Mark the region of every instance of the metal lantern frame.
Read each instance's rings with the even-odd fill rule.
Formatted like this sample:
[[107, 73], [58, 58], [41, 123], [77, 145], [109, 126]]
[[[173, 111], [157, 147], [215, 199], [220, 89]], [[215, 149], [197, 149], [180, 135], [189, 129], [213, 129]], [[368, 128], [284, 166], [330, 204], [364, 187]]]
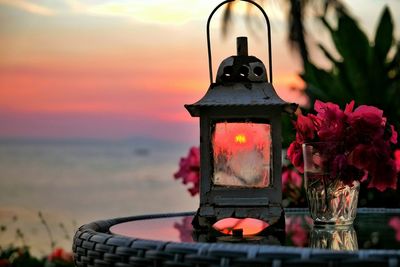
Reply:
[[[268, 76], [264, 64], [256, 57], [248, 56], [247, 47], [247, 37], [241, 37], [237, 38], [237, 49], [238, 55], [227, 58], [221, 64], [218, 71], [216, 82], [213, 81], [212, 59], [210, 35], [210, 23], [214, 14], [221, 6], [234, 0], [226, 0], [218, 5], [211, 13], [207, 22], [207, 39], [210, 86], [203, 98], [193, 104], [185, 105], [192, 117], [200, 117], [200, 206], [192, 224], [198, 229], [210, 229], [215, 222], [221, 219], [230, 217], [241, 218], [252, 218], [261, 219], [271, 225], [283, 219], [281, 173], [281, 115], [283, 111], [292, 112], [297, 108], [296, 104], [285, 103], [276, 93], [272, 85], [273, 78], [272, 67], [271, 32], [269, 19], [262, 7], [253, 1], [249, 0], [240, 0], [255, 5], [262, 13], [266, 21], [268, 40], [268, 54], [269, 74]], [[218, 122], [245, 122], [270, 124], [271, 141], [270, 170], [269, 174], [270, 182], [268, 186], [263, 188], [222, 186], [213, 184], [213, 149], [211, 141], [215, 126]], [[230, 73], [225, 72], [229, 69]]]

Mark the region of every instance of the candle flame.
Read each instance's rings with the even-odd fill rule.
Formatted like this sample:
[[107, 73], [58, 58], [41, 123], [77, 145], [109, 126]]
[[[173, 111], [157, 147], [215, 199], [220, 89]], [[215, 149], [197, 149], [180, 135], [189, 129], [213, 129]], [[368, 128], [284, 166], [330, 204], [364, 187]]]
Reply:
[[243, 134], [239, 134], [235, 136], [235, 142], [241, 144], [247, 143], [246, 142], [247, 140], [245, 135]]

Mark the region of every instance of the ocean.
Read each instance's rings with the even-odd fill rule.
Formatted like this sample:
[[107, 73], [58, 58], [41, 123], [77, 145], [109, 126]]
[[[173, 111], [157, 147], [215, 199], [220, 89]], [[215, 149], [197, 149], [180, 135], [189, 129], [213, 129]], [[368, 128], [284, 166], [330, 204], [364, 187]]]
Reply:
[[[195, 210], [198, 205], [198, 197], [191, 197], [182, 184], [173, 178], [173, 173], [177, 170], [180, 157], [187, 154], [190, 144], [181, 144], [143, 138], [124, 141], [104, 141], [82, 140], [65, 141], [49, 140], [34, 141], [6, 140], [0, 141], [0, 225], [2, 230], [0, 234], [0, 247], [6, 247], [10, 245], [29, 245], [35, 255], [43, 255], [50, 252], [51, 240], [64, 249], [71, 250], [71, 239], [78, 226], [97, 220], [143, 214], [188, 211]], [[39, 217], [39, 211], [43, 216], [45, 223]], [[50, 229], [50, 234], [46, 231], [46, 223]]]

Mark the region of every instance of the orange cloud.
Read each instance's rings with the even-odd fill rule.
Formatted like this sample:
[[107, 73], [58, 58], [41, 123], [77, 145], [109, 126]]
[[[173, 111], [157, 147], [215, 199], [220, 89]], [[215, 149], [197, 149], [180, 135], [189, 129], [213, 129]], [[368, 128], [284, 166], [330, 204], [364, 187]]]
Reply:
[[68, 70], [28, 69], [14, 69], [0, 70], [0, 109], [16, 112], [39, 112], [59, 114], [64, 113], [110, 114], [118, 114], [122, 116], [138, 116], [168, 121], [186, 121], [189, 117], [182, 105], [191, 102], [200, 97], [199, 92], [187, 87], [185, 91], [174, 88], [175, 79], [170, 77], [156, 74], [157, 80], [149, 80], [124, 72], [111, 74], [107, 72], [98, 71], [83, 73], [75, 70]]

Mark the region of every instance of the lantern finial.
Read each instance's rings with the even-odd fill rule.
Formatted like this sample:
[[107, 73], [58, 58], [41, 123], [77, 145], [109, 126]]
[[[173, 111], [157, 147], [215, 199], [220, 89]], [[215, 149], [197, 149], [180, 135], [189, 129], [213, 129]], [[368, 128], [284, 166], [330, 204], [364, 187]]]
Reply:
[[237, 37], [237, 55], [240, 56], [248, 56], [248, 46], [247, 37]]

